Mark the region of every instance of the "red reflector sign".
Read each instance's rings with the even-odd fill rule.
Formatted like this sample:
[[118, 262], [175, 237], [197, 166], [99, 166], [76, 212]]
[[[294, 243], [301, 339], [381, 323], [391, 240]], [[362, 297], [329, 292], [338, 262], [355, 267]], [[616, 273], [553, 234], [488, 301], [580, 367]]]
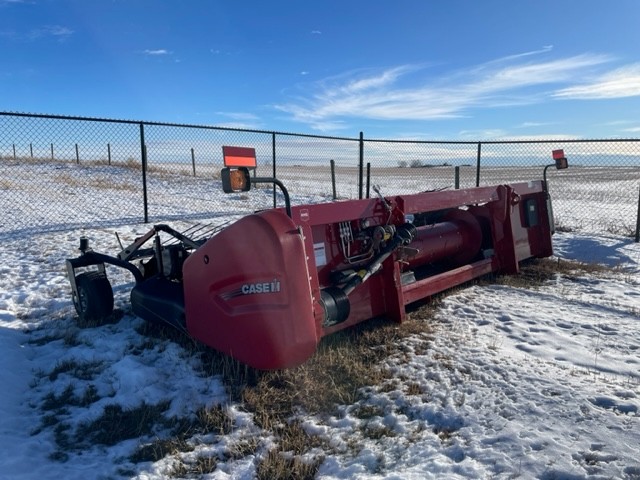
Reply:
[[552, 155], [554, 160], [563, 158], [565, 157], [564, 153], [565, 152], [561, 149], [557, 150], [553, 150], [552, 152]]
[[241, 147], [223, 146], [223, 151], [224, 165], [227, 167], [242, 167], [255, 168], [257, 165], [255, 150], [255, 148]]

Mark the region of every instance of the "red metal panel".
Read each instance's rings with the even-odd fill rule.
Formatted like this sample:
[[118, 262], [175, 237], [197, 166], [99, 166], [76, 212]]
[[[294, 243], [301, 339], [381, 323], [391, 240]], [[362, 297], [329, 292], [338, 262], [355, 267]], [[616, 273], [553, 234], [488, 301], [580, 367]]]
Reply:
[[404, 307], [404, 297], [401, 280], [401, 275], [400, 264], [396, 261], [395, 254], [387, 259], [383, 265], [384, 288], [382, 292], [384, 296], [385, 300], [386, 313], [389, 318], [394, 321], [400, 323], [404, 321], [406, 317], [406, 313]]
[[282, 211], [270, 210], [242, 218], [207, 242], [187, 259], [184, 266], [185, 311], [188, 332], [196, 339], [253, 367], [263, 369], [288, 368], [302, 363], [314, 353], [318, 339], [311, 296], [305, 251], [301, 236], [292, 221]]
[[512, 186], [503, 185], [498, 187], [500, 201], [487, 204], [491, 217], [495, 254], [499, 261], [499, 269], [505, 273], [510, 274], [517, 274], [519, 271], [519, 265], [515, 246], [513, 215], [514, 203], [518, 197]]
[[[547, 198], [548, 194], [545, 190], [542, 181], [534, 181], [526, 183], [521, 183], [510, 185], [516, 196], [517, 202], [512, 205], [510, 222], [513, 235], [515, 254], [518, 261], [533, 257], [547, 257], [553, 254], [551, 235], [551, 227], [549, 223], [549, 213], [547, 209]], [[527, 227], [525, 206], [528, 199], [534, 199], [537, 212], [538, 225]]]
[[401, 198], [403, 203], [402, 210], [406, 213], [410, 213], [427, 212], [455, 208], [466, 205], [479, 204], [497, 200], [498, 196], [497, 187], [493, 186], [491, 187], [486, 187], [436, 192], [427, 192], [419, 194], [405, 195], [395, 198]]
[[389, 315], [390, 318], [394, 316], [389, 314], [390, 310], [389, 304], [393, 301], [386, 295], [387, 281], [384, 274], [384, 270], [370, 278], [367, 282], [357, 287], [349, 296], [351, 307], [351, 311], [347, 320], [341, 323], [328, 327], [322, 328], [322, 337], [355, 325], [369, 319], [376, 317]]
[[409, 304], [469, 281], [480, 276], [496, 271], [498, 267], [495, 257], [485, 259], [471, 264], [465, 265], [454, 269], [405, 286], [403, 288], [405, 306]]
[[292, 216], [295, 223], [299, 225], [330, 225], [340, 222], [363, 218], [382, 217], [386, 211], [379, 199], [363, 199], [320, 204], [296, 206], [292, 207]]

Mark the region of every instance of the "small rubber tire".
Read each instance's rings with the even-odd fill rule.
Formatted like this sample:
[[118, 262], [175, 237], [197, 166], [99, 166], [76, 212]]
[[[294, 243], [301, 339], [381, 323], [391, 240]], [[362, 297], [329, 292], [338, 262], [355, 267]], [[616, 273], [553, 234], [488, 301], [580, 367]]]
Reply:
[[73, 300], [79, 319], [79, 326], [95, 326], [102, 325], [105, 321], [113, 312], [114, 299], [112, 287], [106, 275], [100, 272], [93, 271], [79, 274], [75, 277], [77, 291], [78, 295]]

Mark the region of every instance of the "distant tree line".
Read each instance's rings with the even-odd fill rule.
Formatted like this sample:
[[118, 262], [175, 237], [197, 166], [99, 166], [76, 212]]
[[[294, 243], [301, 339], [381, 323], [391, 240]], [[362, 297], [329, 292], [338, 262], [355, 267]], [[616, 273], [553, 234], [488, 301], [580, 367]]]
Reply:
[[444, 162], [440, 164], [431, 164], [424, 162], [420, 160], [411, 160], [410, 162], [404, 160], [398, 161], [398, 168], [408, 168], [406, 167], [414, 168], [427, 168], [439, 166], [451, 166], [451, 164], [447, 162]]

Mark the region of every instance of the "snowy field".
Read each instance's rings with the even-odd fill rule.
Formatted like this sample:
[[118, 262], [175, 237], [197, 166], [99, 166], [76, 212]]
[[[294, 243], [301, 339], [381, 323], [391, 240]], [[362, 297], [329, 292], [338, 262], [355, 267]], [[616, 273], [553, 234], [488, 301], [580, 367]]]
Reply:
[[[563, 480], [592, 479], [640, 479], [640, 246], [629, 237], [574, 231], [555, 234], [554, 247], [557, 259], [598, 262], [613, 268], [589, 273], [579, 270], [554, 274], [541, 285], [477, 284], [448, 294], [436, 314], [431, 336], [415, 335], [404, 340], [378, 367], [390, 373], [391, 381], [363, 388], [357, 403], [339, 406], [334, 414], [322, 416], [298, 411], [290, 421], [298, 421], [309, 435], [318, 437], [326, 447], [305, 452], [303, 461], [318, 462], [318, 479], [524, 479]], [[131, 280], [120, 270], [109, 271], [121, 317], [118, 322], [84, 330], [77, 327], [63, 260], [77, 254], [79, 236], [86, 234], [97, 251], [116, 252], [115, 229], [126, 243], [149, 228], [143, 224], [123, 225], [134, 217], [124, 205], [112, 200], [110, 209], [120, 210], [119, 227], [69, 228], [61, 232], [13, 231], [4, 219], [0, 257], [0, 386], [0, 479], [153, 479], [195, 477], [175, 470], [176, 460], [186, 464], [213, 458], [214, 469], [196, 478], [251, 479], [277, 441], [272, 432], [261, 428], [239, 401], [232, 400], [221, 374], [204, 374], [200, 357], [173, 339], [144, 335], [141, 320], [133, 316], [126, 302]], [[224, 434], [194, 434], [181, 451], [169, 452], [157, 461], [133, 461], [132, 456], [139, 447], [159, 439], [167, 432], [161, 421], [116, 443], [99, 436], [96, 421], [112, 411], [115, 424], [139, 405], [157, 405], [162, 418], [191, 418], [200, 408], [220, 405], [232, 421]], [[24, 183], [21, 202], [11, 204], [33, 223], [49, 221], [35, 205], [46, 205], [49, 212], [62, 212], [55, 222], [65, 222], [67, 205]], [[177, 187], [167, 179], [151, 178], [155, 197], [153, 220], [178, 217], [189, 207], [175, 202]], [[271, 193], [260, 191], [246, 197], [230, 196], [216, 203], [215, 223], [235, 217], [238, 201], [249, 209]], [[84, 178], [83, 208], [99, 223], [105, 190]], [[32, 176], [61, 175], [68, 187], [84, 170], [73, 165], [52, 173], [43, 165], [30, 172]], [[293, 203], [319, 199], [311, 194], [298, 195], [292, 186]], [[592, 207], [573, 221], [589, 225]], [[161, 198], [162, 182], [171, 186], [171, 196]], [[73, 448], [63, 448], [70, 438], [77, 439]], [[253, 446], [238, 455], [238, 445]], [[189, 220], [170, 223], [186, 228]], [[71, 189], [70, 199], [78, 197], [78, 191]], [[409, 321], [421, 321], [415, 311]], [[352, 183], [340, 187], [352, 191]]]
[[[142, 179], [138, 163], [108, 165], [103, 162], [72, 162], [0, 158], [0, 211], [5, 212], [0, 218], [0, 238], [45, 231], [63, 231], [85, 227], [113, 227], [144, 221]], [[568, 170], [549, 169], [548, 175], [557, 223], [562, 229], [587, 233], [608, 233], [630, 235], [635, 231], [638, 208], [640, 181], [640, 168], [633, 166], [587, 167], [572, 165]], [[273, 191], [266, 186], [250, 195], [228, 196], [222, 193], [218, 179], [221, 164], [198, 164], [196, 177], [191, 172], [191, 164], [150, 163], [146, 177], [147, 183], [148, 216], [151, 222], [210, 217], [212, 212], [248, 212], [273, 206]], [[380, 186], [383, 194], [411, 193], [454, 188], [454, 166], [426, 168], [371, 168], [371, 184]], [[331, 201], [333, 193], [329, 164], [324, 166], [314, 165], [279, 166], [276, 173], [299, 204]], [[540, 179], [544, 168], [540, 166], [482, 167], [480, 185], [492, 185]], [[336, 194], [339, 199], [355, 199], [359, 197], [358, 168], [336, 167]], [[476, 171], [474, 166], [461, 166], [460, 171], [460, 188], [475, 187]], [[258, 176], [272, 176], [272, 166], [260, 166]], [[282, 196], [278, 193], [277, 202], [282, 205]]]

